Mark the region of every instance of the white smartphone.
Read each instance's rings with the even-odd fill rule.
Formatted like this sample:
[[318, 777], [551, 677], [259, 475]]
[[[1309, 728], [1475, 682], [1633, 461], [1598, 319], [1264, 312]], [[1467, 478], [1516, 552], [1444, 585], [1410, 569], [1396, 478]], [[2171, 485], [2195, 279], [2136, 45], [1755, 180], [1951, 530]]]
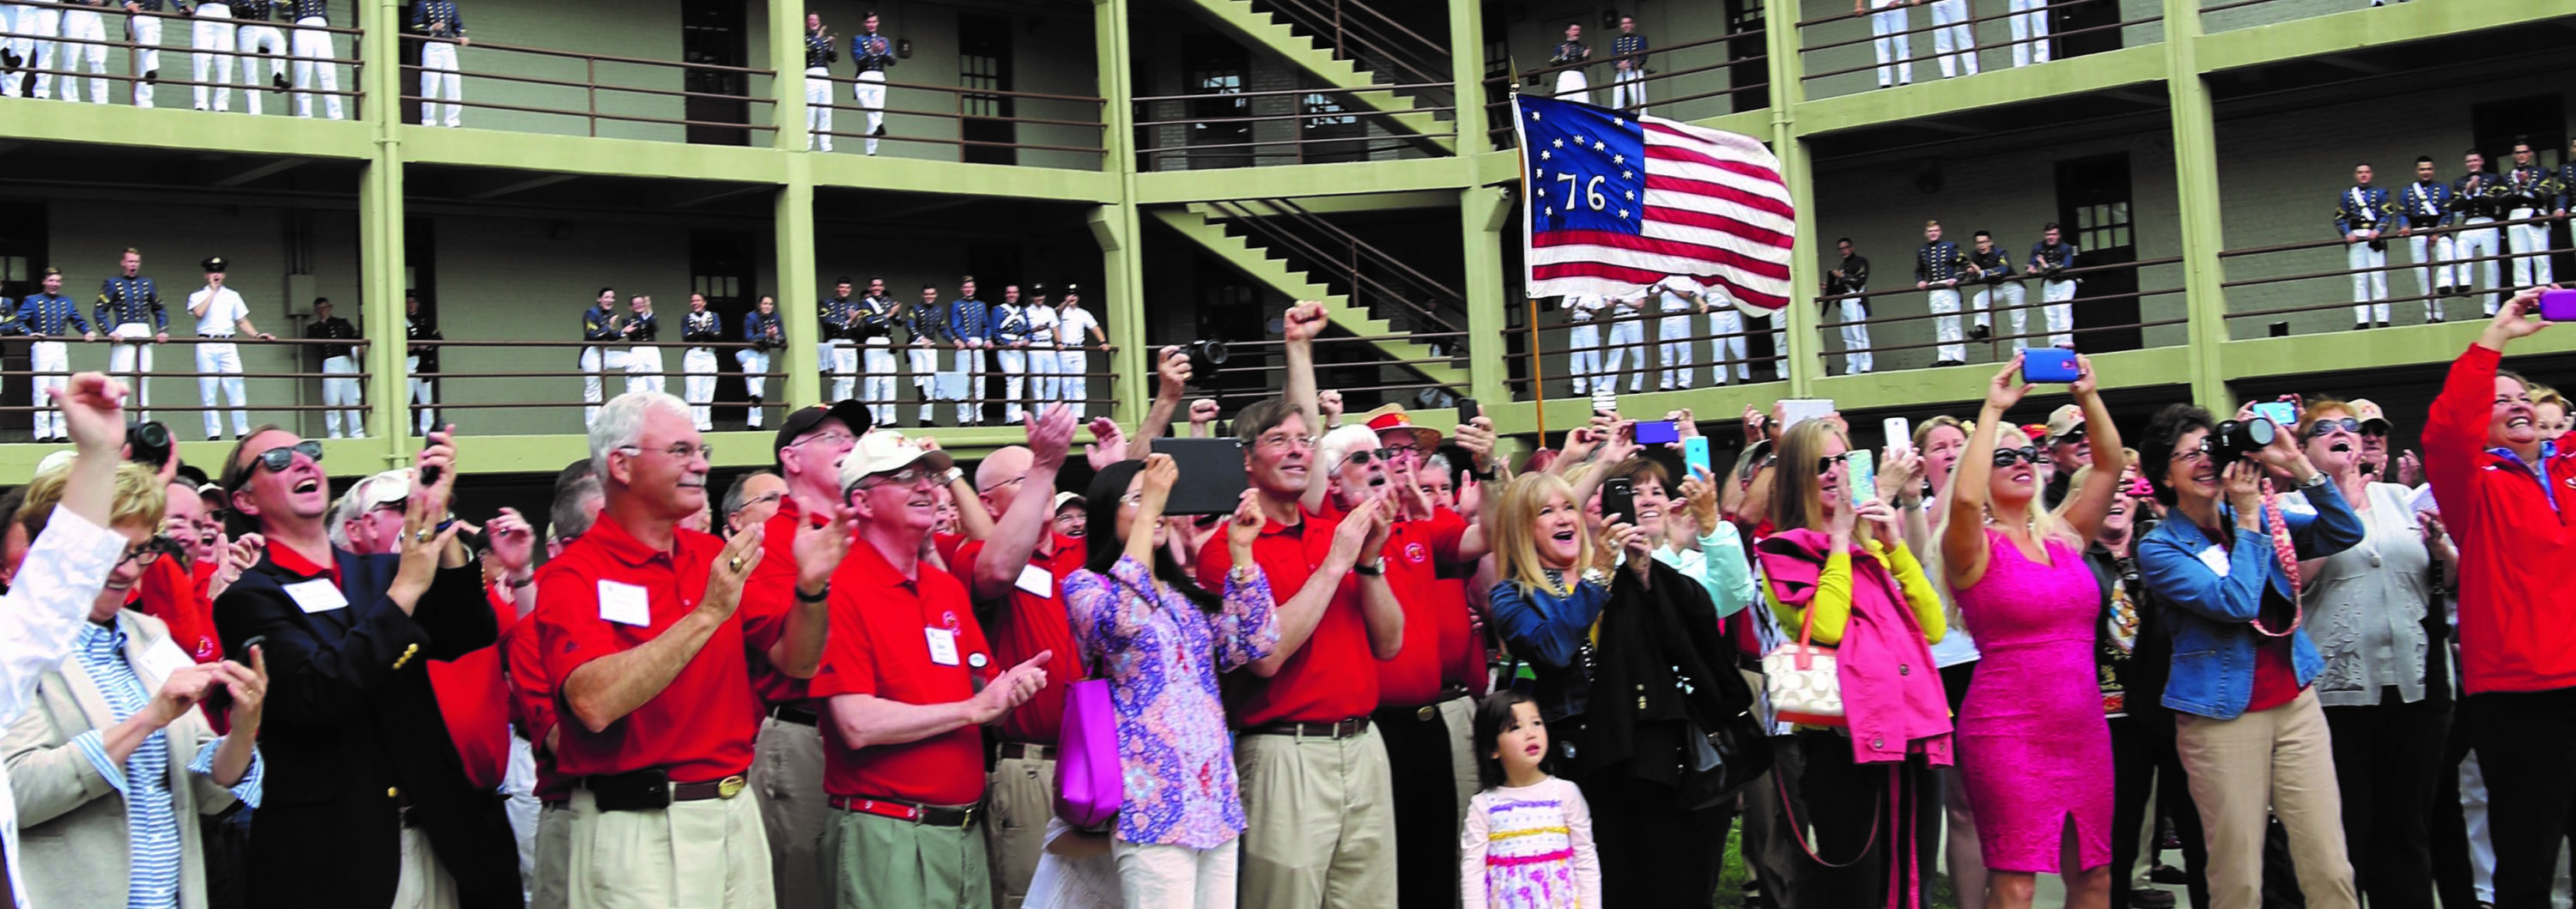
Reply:
[[1882, 421], [1886, 447], [1895, 451], [1910, 451], [1912, 430], [1909, 419], [1902, 417], [1890, 417]]
[[1591, 393], [1592, 409], [1597, 413], [1617, 413], [1617, 393], [1614, 387], [1596, 387]]
[[1835, 411], [1834, 402], [1830, 399], [1782, 399], [1780, 403], [1783, 417], [1781, 430], [1784, 432], [1806, 419], [1827, 417]]

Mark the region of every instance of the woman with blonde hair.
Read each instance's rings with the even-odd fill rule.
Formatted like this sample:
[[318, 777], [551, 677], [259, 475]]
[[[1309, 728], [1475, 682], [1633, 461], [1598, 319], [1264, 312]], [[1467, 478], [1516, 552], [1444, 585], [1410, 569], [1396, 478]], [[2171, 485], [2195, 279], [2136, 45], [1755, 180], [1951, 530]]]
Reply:
[[1609, 522], [1599, 542], [1586, 532], [1583, 506], [1575, 501], [1575, 487], [1551, 473], [1531, 473], [1517, 477], [1501, 488], [1493, 530], [1499, 579], [1489, 594], [1493, 621], [1508, 650], [1532, 666], [1541, 714], [1561, 755], [1575, 739], [1561, 723], [1584, 713], [1588, 706], [1590, 632], [1610, 594], [1611, 575], [1597, 566], [1603, 548], [1633, 552], [1628, 568], [1642, 574], [1651, 563], [1651, 541], [1622, 515], [1604, 515]]
[[2096, 460], [2061, 519], [2039, 506], [2043, 455], [2024, 430], [2003, 425], [2002, 416], [2029, 391], [2018, 356], [1991, 380], [1984, 407], [1949, 489], [1942, 541], [1945, 582], [1954, 590], [1963, 618], [1978, 631], [1983, 658], [1959, 714], [1959, 737], [1976, 759], [1961, 766], [1971, 801], [1978, 807], [1980, 853], [1988, 871], [1986, 893], [1968, 894], [1990, 909], [2021, 909], [2032, 904], [2036, 873], [2054, 870], [2066, 879], [2067, 906], [2094, 909], [2109, 906], [2110, 823], [2113, 806], [2111, 744], [2093, 664], [2102, 591], [2083, 555], [2108, 513], [2126, 456], [2086, 358], [2078, 357], [2079, 376], [2071, 386]]

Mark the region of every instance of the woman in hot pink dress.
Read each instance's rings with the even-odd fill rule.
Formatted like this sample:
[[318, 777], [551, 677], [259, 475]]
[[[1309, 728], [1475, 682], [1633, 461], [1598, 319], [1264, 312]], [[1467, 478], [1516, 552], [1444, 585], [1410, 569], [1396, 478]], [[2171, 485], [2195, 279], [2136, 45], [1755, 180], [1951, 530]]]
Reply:
[[[2038, 506], [2040, 448], [2002, 418], [2027, 392], [2018, 355], [1993, 381], [1967, 450], [1957, 463], [1942, 541], [1946, 580], [1984, 655], [1956, 722], [1961, 753], [1975, 756], [1960, 765], [1977, 812], [1980, 847], [1989, 875], [1982, 905], [1988, 909], [2024, 909], [2032, 904], [2036, 873], [2055, 870], [2064, 877], [2071, 909], [2100, 909], [2109, 905], [2109, 830], [2113, 807], [2111, 750], [2094, 671], [2095, 625], [2101, 610], [2100, 587], [2081, 555], [2106, 514], [2124, 465], [2121, 441], [2097, 393], [2089, 361], [2079, 358], [2080, 377], [2071, 385], [2096, 462], [2060, 521]], [[1961, 894], [1963, 905], [1976, 905], [1975, 895]]]

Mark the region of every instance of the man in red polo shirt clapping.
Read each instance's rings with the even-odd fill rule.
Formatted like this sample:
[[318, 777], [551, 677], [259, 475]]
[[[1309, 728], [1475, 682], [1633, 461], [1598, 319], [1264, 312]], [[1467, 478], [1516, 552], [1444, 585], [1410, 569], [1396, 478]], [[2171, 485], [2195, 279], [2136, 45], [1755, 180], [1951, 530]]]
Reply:
[[568, 895], [570, 905], [589, 907], [767, 907], [774, 903], [767, 845], [755, 799], [743, 797], [760, 716], [749, 663], [755, 651], [786, 675], [811, 676], [825, 642], [820, 597], [766, 634], [752, 633], [737, 608], [744, 580], [761, 558], [763, 533], [740, 534], [731, 544], [678, 525], [704, 508], [711, 447], [702, 441], [686, 403], [665, 393], [630, 392], [605, 405], [589, 431], [589, 446], [606, 502], [595, 524], [540, 572], [536, 619], [547, 677], [558, 682], [557, 772], [581, 780], [570, 801]]
[[998, 721], [1047, 686], [1049, 650], [999, 672], [961, 581], [924, 557], [938, 513], [934, 493], [953, 464], [947, 453], [919, 448], [894, 431], [867, 433], [841, 463], [845, 501], [858, 520], [859, 536], [831, 581], [831, 644], [808, 690], [828, 704], [825, 786], [834, 814], [825, 830], [821, 850], [831, 870], [831, 904], [840, 909], [982, 908], [991, 905], [991, 881], [981, 806], [986, 784], [980, 727]]

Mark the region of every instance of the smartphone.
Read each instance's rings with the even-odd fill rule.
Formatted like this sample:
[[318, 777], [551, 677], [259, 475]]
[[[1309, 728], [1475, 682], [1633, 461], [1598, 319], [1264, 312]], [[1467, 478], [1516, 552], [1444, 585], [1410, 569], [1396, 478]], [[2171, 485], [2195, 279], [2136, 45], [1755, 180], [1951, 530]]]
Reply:
[[1706, 436], [1693, 436], [1682, 440], [1686, 474], [1693, 468], [1714, 478], [1710, 445]]
[[1640, 445], [1657, 445], [1678, 442], [1680, 438], [1675, 421], [1667, 420], [1639, 421], [1634, 424], [1634, 441]]
[[1609, 387], [1597, 387], [1591, 392], [1592, 409], [1595, 413], [1604, 414], [1615, 414], [1617, 410], [1616, 398], [1617, 394], [1615, 388]]
[[1846, 461], [1850, 500], [1855, 507], [1875, 500], [1879, 497], [1875, 485], [1876, 480], [1873, 457], [1870, 452], [1863, 450], [1851, 450], [1846, 457]]
[[1482, 415], [1479, 402], [1471, 397], [1462, 397], [1457, 400], [1457, 423], [1462, 426], [1471, 425], [1473, 420]]
[[1779, 402], [1783, 415], [1783, 424], [1781, 428], [1783, 432], [1810, 418], [1821, 418], [1831, 415], [1835, 409], [1833, 401], [1829, 399], [1784, 399]]
[[1900, 450], [1910, 450], [1912, 445], [1912, 432], [1910, 421], [1903, 417], [1890, 417], [1883, 421], [1883, 431], [1887, 447]]
[[2555, 289], [2544, 291], [2540, 296], [2538, 310], [2544, 321], [2576, 321], [2576, 289]]
[[2251, 408], [2254, 414], [2271, 421], [2276, 427], [2289, 428], [2297, 424], [2296, 410], [2293, 404], [2288, 402], [2273, 401], [2253, 404]]
[[1614, 520], [1633, 524], [1636, 519], [1632, 480], [1623, 477], [1604, 480], [1601, 494], [1601, 513], [1605, 520]]
[[2080, 377], [2075, 351], [2059, 348], [2034, 348], [2023, 352], [2022, 374], [2025, 381], [2035, 383], [2072, 383]]

